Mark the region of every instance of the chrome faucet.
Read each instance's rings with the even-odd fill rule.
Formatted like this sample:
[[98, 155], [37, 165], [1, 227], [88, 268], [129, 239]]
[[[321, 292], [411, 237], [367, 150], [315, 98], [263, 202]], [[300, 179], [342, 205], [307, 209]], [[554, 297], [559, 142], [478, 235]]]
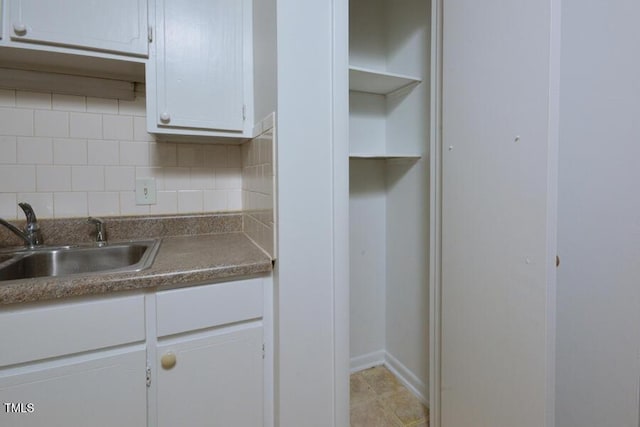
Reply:
[[30, 204], [22, 202], [24, 203], [19, 203], [19, 207], [23, 210], [27, 221], [24, 230], [21, 230], [12, 224], [1, 218], [0, 219], [0, 224], [6, 227], [16, 235], [22, 239], [30, 249], [43, 244], [43, 239], [37, 220], [35, 213]]
[[107, 242], [104, 222], [101, 218], [88, 217], [87, 222], [95, 225], [96, 229], [96, 242], [97, 246], [101, 247], [107, 245]]

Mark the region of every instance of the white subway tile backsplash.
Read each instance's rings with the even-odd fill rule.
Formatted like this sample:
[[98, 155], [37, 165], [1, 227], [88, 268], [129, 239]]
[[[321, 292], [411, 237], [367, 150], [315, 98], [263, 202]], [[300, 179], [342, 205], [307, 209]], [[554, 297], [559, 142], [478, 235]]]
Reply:
[[133, 117], [134, 131], [134, 141], [143, 141], [152, 142], [156, 140], [153, 135], [147, 132], [146, 117]]
[[17, 137], [17, 162], [21, 164], [53, 164], [53, 144], [51, 138], [31, 137]]
[[125, 100], [118, 100], [119, 108], [119, 114], [123, 115], [136, 116], [140, 116], [144, 117], [146, 114], [146, 98], [142, 96], [137, 96], [133, 101]]
[[53, 163], [63, 165], [86, 165], [88, 158], [88, 145], [87, 140], [81, 139], [53, 139]]
[[[275, 183], [275, 169], [273, 152], [274, 146], [273, 116], [264, 120], [261, 127], [264, 132], [254, 139], [243, 144], [241, 151], [242, 163], [242, 191], [239, 200], [235, 190], [230, 190], [228, 196], [230, 200], [235, 200], [236, 205], [241, 204], [243, 211], [243, 230], [266, 251], [273, 256], [276, 256], [274, 199]], [[234, 207], [233, 202], [230, 202], [228, 207], [231, 211]]]
[[86, 111], [91, 113], [95, 113], [118, 114], [118, 99], [108, 99], [102, 98], [86, 97]]
[[135, 178], [154, 178], [156, 181], [156, 187], [157, 191], [165, 189], [164, 178], [164, 168], [158, 167], [135, 167]]
[[111, 166], [109, 167], [105, 167], [105, 191], [131, 191], [135, 190], [135, 176], [136, 172], [135, 167], [115, 167]]
[[228, 163], [227, 161], [228, 153], [227, 146], [215, 145], [206, 147], [205, 155], [205, 166], [209, 167], [218, 168], [222, 168], [227, 167]]
[[145, 166], [149, 165], [149, 144], [144, 142], [122, 141], [120, 143], [120, 159], [119, 163], [122, 165]]
[[36, 167], [33, 165], [3, 165], [0, 169], [0, 192], [36, 192]]
[[126, 192], [120, 192], [120, 215], [146, 215], [150, 213], [150, 205], [137, 205], [135, 199], [135, 191], [128, 191]]
[[[243, 149], [237, 145], [195, 144], [191, 143], [156, 141], [155, 136], [146, 132], [145, 96], [143, 92], [138, 93], [135, 101], [121, 101], [110, 99], [0, 89], [0, 214], [9, 219], [16, 219], [17, 195], [27, 198], [35, 204], [40, 217], [76, 217], [91, 214], [102, 215], [172, 214], [186, 212], [239, 210], [242, 206]], [[135, 177], [153, 177], [156, 181], [157, 201], [155, 205], [135, 205]]]
[[19, 108], [49, 109], [51, 109], [52, 105], [52, 97], [51, 93], [31, 92], [18, 90], [16, 93], [16, 106]]
[[2, 107], [0, 110], [0, 135], [21, 136], [34, 136], [34, 114], [33, 110]]
[[242, 208], [242, 190], [227, 190], [227, 206], [229, 210], [234, 211], [240, 211]]
[[193, 144], [177, 144], [177, 158], [178, 166], [185, 167], [201, 167], [205, 165], [205, 147], [201, 145]]
[[0, 90], [0, 107], [15, 107], [16, 103], [16, 95], [15, 90], [1, 89]]
[[178, 191], [178, 213], [194, 213], [203, 212], [203, 191], [199, 190], [185, 190], [181, 191]]
[[242, 168], [242, 159], [240, 146], [228, 146], [227, 157], [227, 167], [234, 168]]
[[114, 216], [120, 214], [120, 196], [118, 192], [109, 192], [102, 191], [98, 192], [88, 192], [88, 214], [94, 216]]
[[100, 140], [88, 140], [88, 165], [120, 165], [120, 145], [118, 141]]
[[35, 125], [34, 127], [36, 136], [61, 137], [69, 137], [69, 113], [60, 111], [36, 110], [34, 114], [35, 120]]
[[100, 166], [72, 166], [72, 191], [105, 191], [105, 178], [104, 167]]
[[129, 116], [103, 115], [103, 139], [124, 140], [133, 140], [133, 117]]
[[150, 165], [155, 166], [163, 166], [168, 167], [177, 166], [177, 147], [175, 143], [153, 143], [149, 145]]
[[178, 190], [190, 190], [190, 179], [189, 175], [190, 171], [189, 168], [178, 168], [169, 167], [164, 169], [163, 173], [164, 175], [164, 189], [177, 191]]
[[215, 170], [215, 184], [217, 189], [240, 189], [242, 184], [242, 169], [238, 168], [219, 168]]
[[214, 174], [212, 169], [206, 168], [191, 168], [190, 173], [190, 189], [215, 189], [215, 179]]
[[52, 106], [54, 110], [84, 112], [87, 110], [86, 97], [82, 96], [68, 95], [56, 94], [52, 94]]
[[209, 212], [222, 212], [228, 210], [227, 195], [226, 190], [205, 190], [203, 196], [204, 194], [204, 211]]
[[54, 200], [54, 216], [59, 218], [62, 217], [80, 217], [88, 215], [88, 200], [86, 192], [57, 192], [53, 194]]
[[17, 161], [17, 137], [13, 136], [0, 136], [0, 164], [15, 164]]
[[46, 165], [40, 165], [36, 167], [37, 192], [50, 192], [69, 191], [72, 189], [71, 184], [71, 166]]
[[4, 193], [0, 193], [0, 217], [6, 220], [15, 220], [17, 217], [17, 195], [14, 193], [6, 193], [2, 192]]
[[76, 138], [98, 139], [102, 139], [102, 114], [86, 113], [76, 113], [72, 112], [69, 116], [70, 136]]
[[177, 191], [158, 191], [157, 194], [156, 205], [150, 205], [150, 213], [155, 214], [170, 214], [178, 212], [178, 206]]
[[36, 213], [37, 216], [46, 218], [48, 217], [52, 217], [54, 213], [53, 193], [45, 192], [38, 193], [18, 193], [17, 198], [18, 203], [25, 202], [30, 204]]

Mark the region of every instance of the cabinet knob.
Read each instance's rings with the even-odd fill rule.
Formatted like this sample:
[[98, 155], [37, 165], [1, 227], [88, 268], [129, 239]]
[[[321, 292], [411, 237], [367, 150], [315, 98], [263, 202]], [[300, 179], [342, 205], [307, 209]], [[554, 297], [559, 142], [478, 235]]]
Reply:
[[166, 352], [161, 358], [161, 365], [163, 369], [168, 370], [173, 368], [176, 364], [176, 355], [172, 352]]
[[25, 24], [21, 23], [14, 23], [13, 26], [14, 31], [16, 35], [20, 35], [21, 36], [26, 34], [27, 32], [27, 28]]
[[170, 116], [171, 115], [167, 112], [163, 112], [162, 114], [161, 112], [160, 118], [161, 122], [165, 123], [169, 123], [171, 119]]

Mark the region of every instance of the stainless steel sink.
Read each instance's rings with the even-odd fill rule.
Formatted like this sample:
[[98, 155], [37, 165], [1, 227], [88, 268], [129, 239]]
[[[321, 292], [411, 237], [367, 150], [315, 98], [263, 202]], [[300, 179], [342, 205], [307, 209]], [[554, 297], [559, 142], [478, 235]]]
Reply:
[[0, 281], [13, 280], [41, 277], [62, 276], [91, 273], [135, 272], [147, 268], [153, 263], [160, 243], [159, 239], [117, 243], [102, 247], [92, 246], [58, 247], [41, 247], [32, 250], [24, 249], [0, 254]]

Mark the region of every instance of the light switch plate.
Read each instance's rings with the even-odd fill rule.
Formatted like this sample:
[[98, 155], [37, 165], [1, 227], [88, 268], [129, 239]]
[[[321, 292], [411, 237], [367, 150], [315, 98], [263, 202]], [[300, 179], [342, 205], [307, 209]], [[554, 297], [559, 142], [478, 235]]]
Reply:
[[156, 185], [155, 178], [136, 178], [136, 205], [149, 205], [156, 204]]

